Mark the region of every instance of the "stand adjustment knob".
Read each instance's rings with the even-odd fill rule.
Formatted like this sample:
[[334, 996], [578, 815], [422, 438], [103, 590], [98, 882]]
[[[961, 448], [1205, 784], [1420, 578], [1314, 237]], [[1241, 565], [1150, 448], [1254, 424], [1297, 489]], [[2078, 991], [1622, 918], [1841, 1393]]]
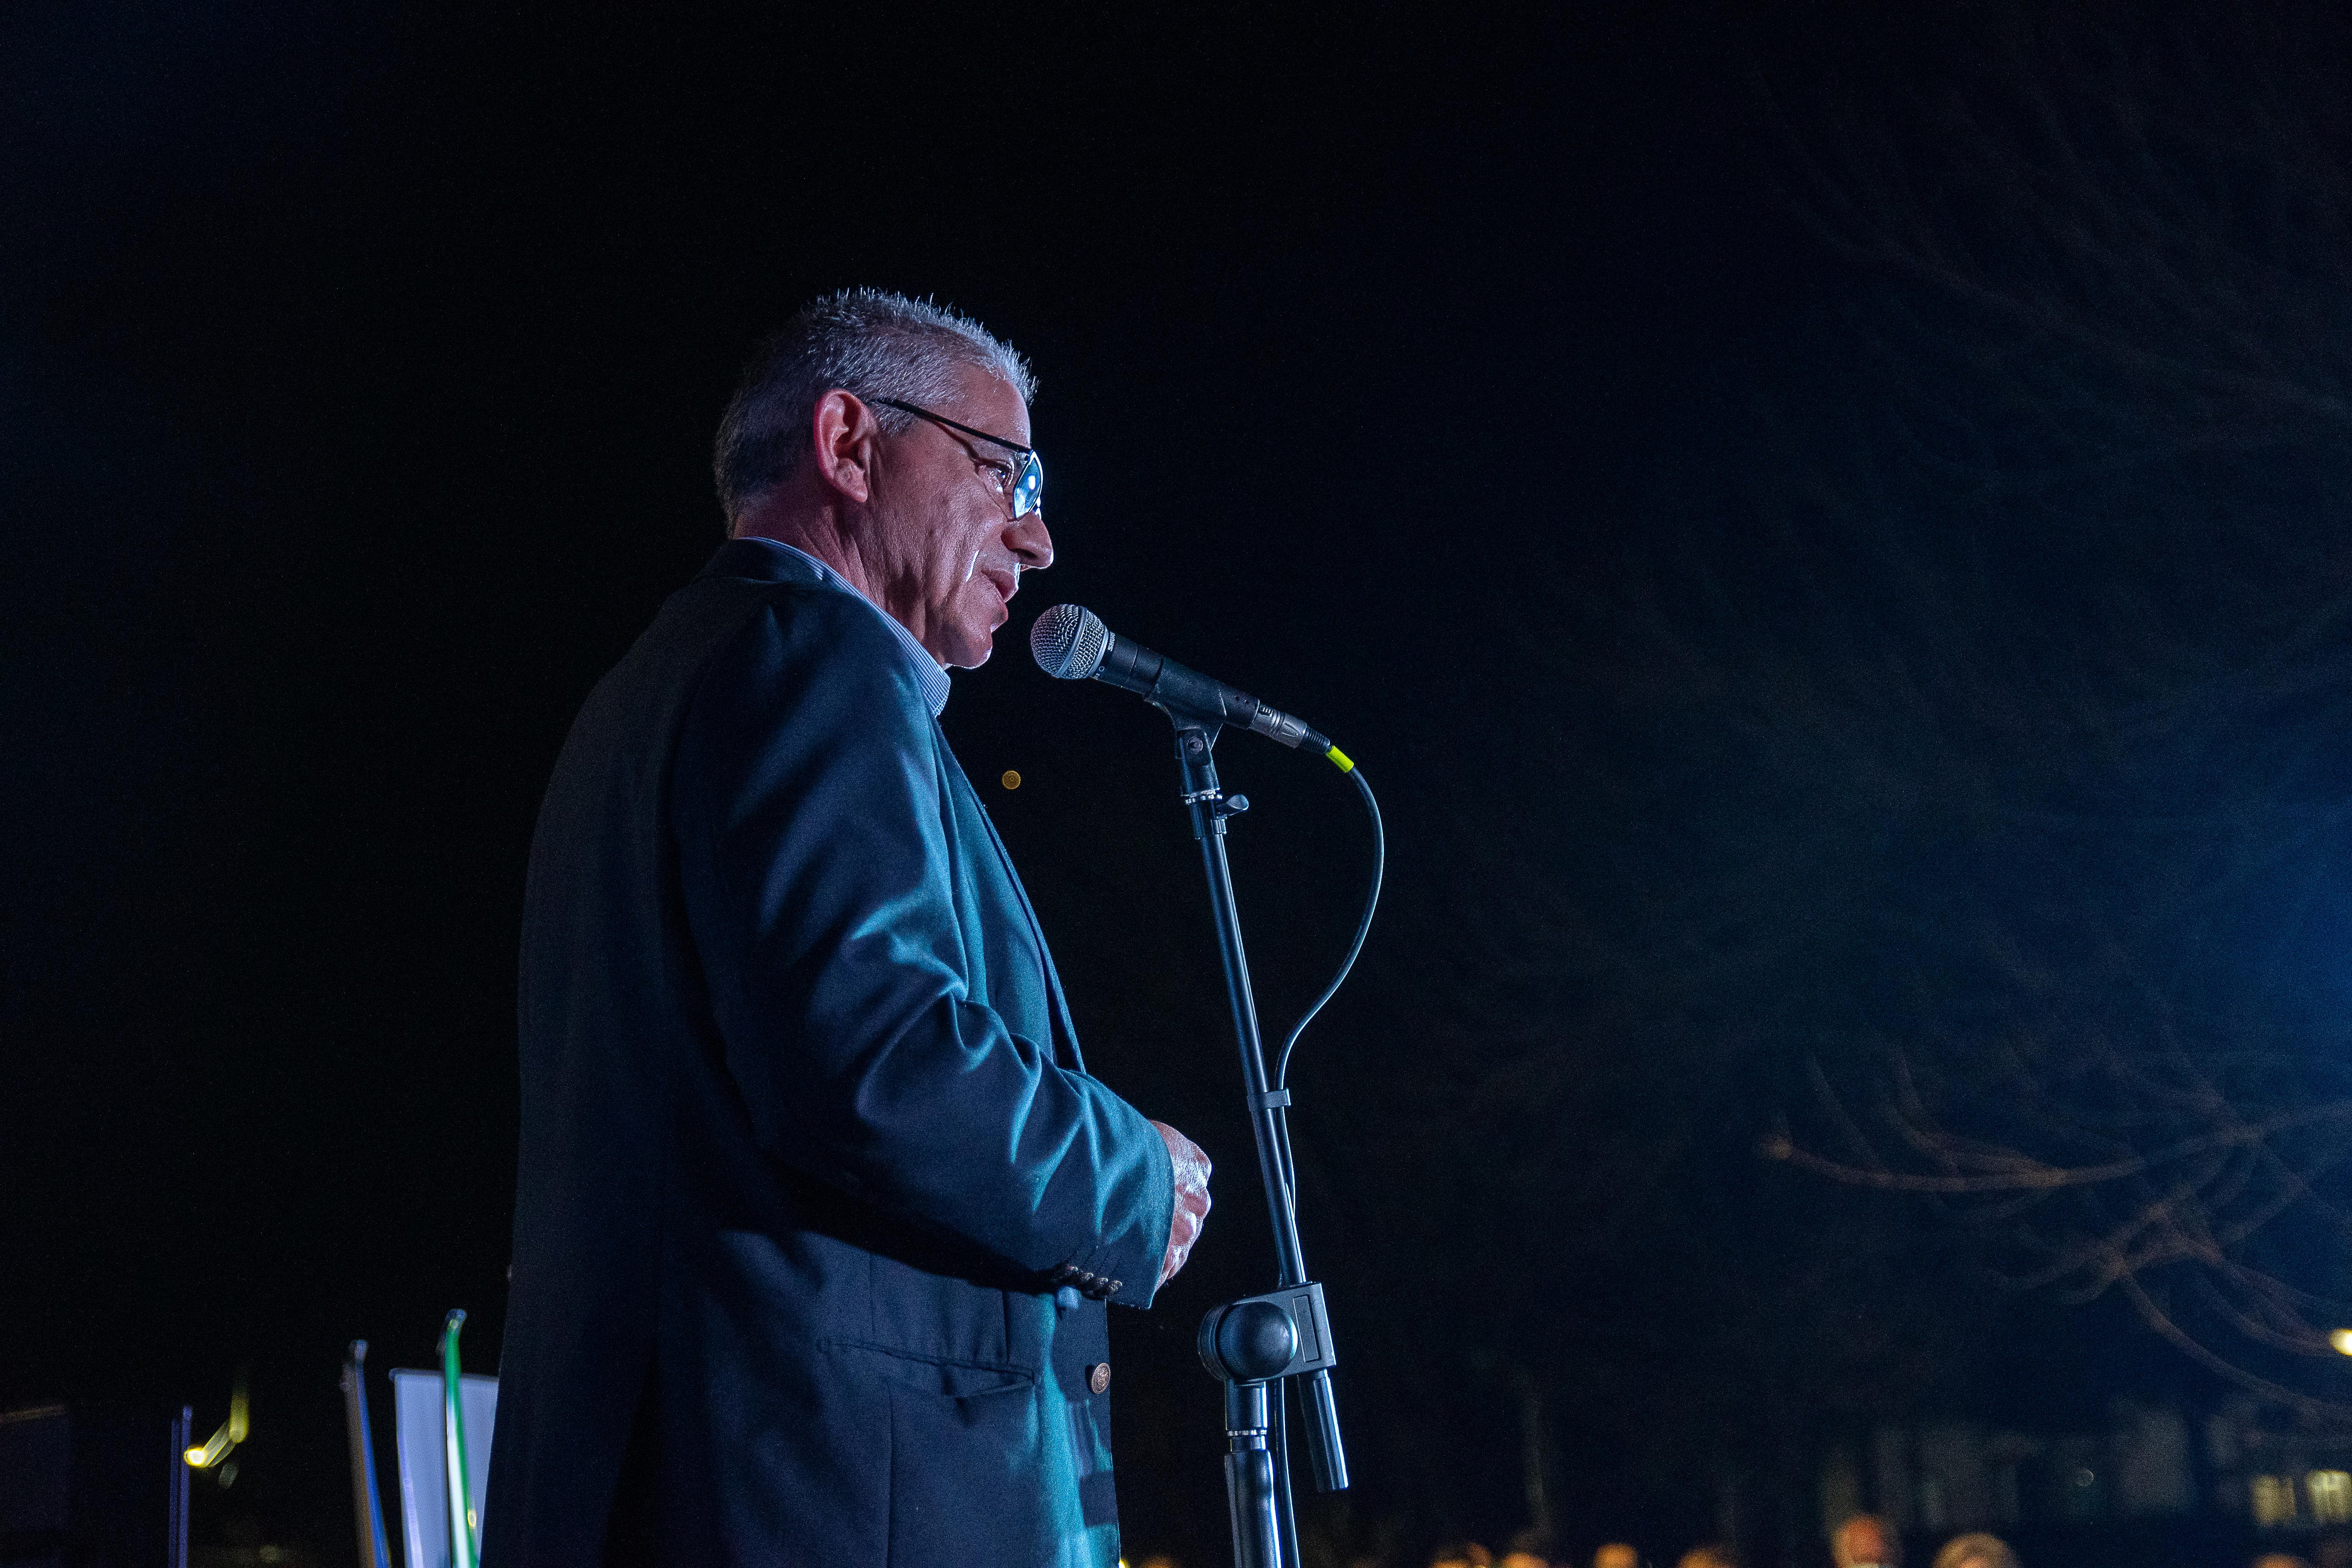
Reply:
[[1298, 1354], [1298, 1331], [1290, 1316], [1277, 1302], [1253, 1299], [1210, 1312], [1202, 1323], [1198, 1347], [1204, 1367], [1220, 1379], [1246, 1383], [1260, 1382], [1281, 1375]]

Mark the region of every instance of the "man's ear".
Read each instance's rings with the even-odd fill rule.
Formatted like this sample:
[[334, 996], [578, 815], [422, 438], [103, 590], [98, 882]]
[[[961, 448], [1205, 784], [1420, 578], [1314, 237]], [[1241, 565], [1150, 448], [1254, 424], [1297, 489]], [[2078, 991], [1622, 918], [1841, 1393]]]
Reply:
[[860, 504], [871, 501], [873, 491], [873, 465], [879, 426], [871, 410], [855, 395], [836, 388], [822, 395], [813, 410], [814, 445], [817, 472], [826, 484], [845, 497]]

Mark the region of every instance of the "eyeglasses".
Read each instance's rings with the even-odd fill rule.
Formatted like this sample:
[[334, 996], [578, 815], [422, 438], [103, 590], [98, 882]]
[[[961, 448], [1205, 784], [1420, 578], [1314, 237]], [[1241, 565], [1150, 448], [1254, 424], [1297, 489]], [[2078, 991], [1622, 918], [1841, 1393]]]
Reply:
[[867, 401], [918, 416], [949, 429], [1006, 449], [1018, 457], [1018, 466], [973, 457], [974, 463], [992, 489], [1010, 506], [1012, 519], [1017, 521], [1036, 511], [1042, 489], [1042, 465], [1036, 450], [961, 424], [916, 405], [894, 399], [877, 397]]

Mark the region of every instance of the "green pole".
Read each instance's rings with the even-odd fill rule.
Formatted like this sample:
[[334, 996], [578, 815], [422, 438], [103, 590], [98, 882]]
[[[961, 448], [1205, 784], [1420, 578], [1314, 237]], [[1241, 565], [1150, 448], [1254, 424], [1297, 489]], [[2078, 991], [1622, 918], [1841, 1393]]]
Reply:
[[445, 1446], [453, 1568], [477, 1568], [478, 1526], [471, 1512], [460, 1389], [459, 1334], [467, 1315], [462, 1309], [449, 1311], [440, 1342], [444, 1387]]

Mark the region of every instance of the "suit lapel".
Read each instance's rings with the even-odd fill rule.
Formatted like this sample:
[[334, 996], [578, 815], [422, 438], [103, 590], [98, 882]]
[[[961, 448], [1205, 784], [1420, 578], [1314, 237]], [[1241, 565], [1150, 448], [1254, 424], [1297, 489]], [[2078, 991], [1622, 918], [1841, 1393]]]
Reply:
[[[934, 744], [943, 782], [955, 799], [948, 803], [951, 837], [964, 837], [955, 825], [966, 815], [978, 825], [1013, 909], [973, 911], [982, 923], [992, 919], [1016, 919], [1030, 939], [1027, 945], [1036, 965], [1035, 978], [1042, 987], [1052, 1046], [1057, 1064], [1073, 1070], [1084, 1071], [1084, 1063], [1065, 995], [1040, 923], [1000, 835], [935, 720], [933, 726]], [[965, 810], [954, 809], [959, 802]]]

